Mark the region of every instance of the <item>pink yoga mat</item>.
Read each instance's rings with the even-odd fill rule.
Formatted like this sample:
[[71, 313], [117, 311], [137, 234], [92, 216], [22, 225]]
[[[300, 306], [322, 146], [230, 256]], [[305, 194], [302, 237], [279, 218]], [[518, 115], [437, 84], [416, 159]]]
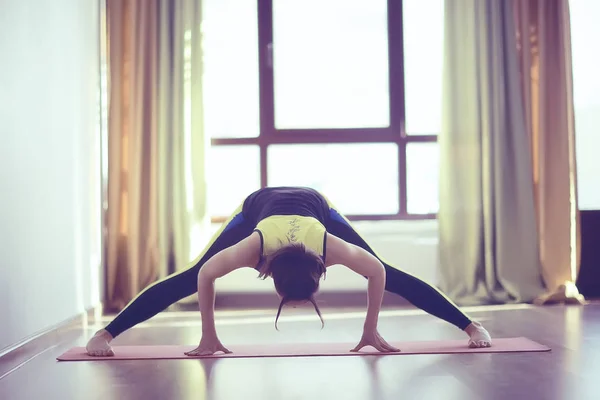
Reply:
[[473, 349], [468, 348], [464, 340], [401, 342], [392, 343], [402, 351], [398, 353], [379, 353], [370, 347], [364, 348], [358, 353], [349, 351], [357, 344], [343, 343], [312, 343], [290, 344], [254, 345], [233, 345], [227, 347], [234, 353], [228, 354], [219, 353], [211, 356], [193, 357], [185, 356], [185, 352], [192, 350], [197, 346], [189, 345], [122, 346], [113, 346], [114, 357], [92, 357], [87, 355], [84, 347], [76, 347], [69, 350], [56, 359], [60, 361], [85, 361], [118, 360], [180, 359], [209, 358], [242, 358], [265, 357], [293, 357], [326, 356], [397, 355], [467, 353], [499, 353], [522, 352], [539, 352], [550, 351], [550, 348], [523, 337], [516, 338], [504, 338], [494, 339], [493, 346], [489, 348]]

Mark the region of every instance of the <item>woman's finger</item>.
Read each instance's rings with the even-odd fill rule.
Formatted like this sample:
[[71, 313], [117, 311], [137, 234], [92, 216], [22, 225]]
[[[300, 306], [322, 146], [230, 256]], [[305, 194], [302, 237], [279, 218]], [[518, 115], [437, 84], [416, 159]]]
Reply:
[[194, 350], [187, 353], [186, 354], [186, 355], [193, 356], [201, 356], [210, 355], [214, 354], [214, 351], [210, 350], [197, 348], [197, 349]]
[[357, 352], [360, 351], [364, 346], [365, 348], [365, 343], [361, 340], [357, 346], [351, 350], [349, 351], [353, 352]]
[[183, 353], [186, 355], [194, 355], [196, 351], [197, 353], [198, 349], [197, 347], [196, 349]]
[[399, 352], [400, 350], [400, 349], [388, 344], [389, 343], [385, 343], [385, 346], [388, 351], [393, 352]]
[[381, 352], [395, 352], [400, 350], [392, 346], [387, 343], [386, 341], [379, 337], [375, 339], [371, 345], [372, 346], [377, 350]]
[[377, 337], [378, 339], [388, 351], [395, 352], [397, 352], [401, 350], [391, 345], [378, 333], [377, 332]]
[[233, 352], [231, 351], [222, 345], [221, 344], [219, 349], [226, 354], [230, 354]]
[[384, 346], [382, 342], [378, 341], [373, 341], [375, 342], [370, 345], [372, 346], [377, 350], [381, 352], [388, 352], [389, 350]]
[[381, 338], [382, 344], [388, 351], [393, 352], [397, 352], [401, 350], [391, 345], [387, 342]]

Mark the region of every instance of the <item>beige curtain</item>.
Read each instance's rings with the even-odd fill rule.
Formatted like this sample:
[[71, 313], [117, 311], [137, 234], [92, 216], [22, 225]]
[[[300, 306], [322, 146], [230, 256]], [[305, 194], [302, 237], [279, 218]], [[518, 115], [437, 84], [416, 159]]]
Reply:
[[443, 126], [439, 141], [441, 165], [440, 176], [439, 248], [440, 286], [458, 304], [480, 304], [560, 300], [578, 298], [574, 285], [577, 260], [577, 214], [576, 210], [571, 85], [567, 6], [563, 0], [446, 0]]
[[580, 237], [575, 155], [575, 125], [574, 120], [572, 62], [570, 31], [570, 18], [568, 0], [515, 0], [516, 34], [527, 128], [532, 145], [533, 179], [535, 193], [540, 252], [541, 272], [548, 291], [537, 299], [537, 303], [560, 301], [577, 302], [582, 300], [575, 285], [580, 265]]
[[192, 231], [207, 224], [206, 203], [205, 156], [208, 146], [202, 130], [202, 71], [200, 2], [192, 0], [107, 0], [107, 16], [109, 69], [108, 164], [107, 255], [105, 287], [105, 308], [118, 311], [150, 283], [178, 269], [185, 268], [192, 257], [190, 251]]

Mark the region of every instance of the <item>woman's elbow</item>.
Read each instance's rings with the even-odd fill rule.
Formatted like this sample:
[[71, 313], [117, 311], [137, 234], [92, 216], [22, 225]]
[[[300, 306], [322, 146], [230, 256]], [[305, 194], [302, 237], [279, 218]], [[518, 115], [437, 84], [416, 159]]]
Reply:
[[372, 260], [369, 264], [369, 267], [366, 276], [368, 278], [377, 278], [384, 279], [386, 274], [385, 268], [383, 264], [378, 260], [374, 259], [376, 260]]
[[209, 265], [205, 264], [205, 266], [199, 270], [197, 277], [197, 282], [199, 286], [214, 283], [217, 278], [211, 269], [212, 268], [205, 268]]

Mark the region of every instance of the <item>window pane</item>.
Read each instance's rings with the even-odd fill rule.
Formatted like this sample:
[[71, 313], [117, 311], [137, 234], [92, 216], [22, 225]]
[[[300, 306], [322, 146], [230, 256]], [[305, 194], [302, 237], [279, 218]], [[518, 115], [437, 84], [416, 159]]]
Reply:
[[388, 73], [387, 0], [302, 0], [273, 0], [273, 61], [274, 69], [275, 125], [278, 129], [389, 127], [389, 84]]
[[210, 148], [208, 163], [208, 208], [211, 216], [229, 216], [243, 201], [247, 195], [260, 188], [260, 154], [258, 146], [250, 145], [236, 145], [234, 146], [214, 146]]
[[380, 144], [333, 144], [273, 145], [268, 147], [268, 186], [309, 186], [324, 193], [344, 214], [393, 214], [398, 212], [398, 153], [396, 144], [384, 143]]
[[597, 22], [600, 18], [600, 2], [596, 0], [577, 0], [569, 3], [571, 19], [571, 35], [573, 66], [573, 82], [575, 117], [578, 189], [578, 203], [580, 209], [600, 210], [600, 185], [598, 185], [598, 176], [600, 176], [600, 159], [597, 154], [600, 148], [600, 136], [597, 131], [600, 124], [600, 77], [597, 70], [600, 63], [600, 48], [596, 43], [600, 35], [600, 26]]
[[407, 156], [407, 210], [409, 214], [422, 214], [437, 213], [439, 206], [439, 190], [438, 186], [439, 178], [439, 145], [435, 142], [429, 143], [408, 143], [406, 148]]
[[234, 137], [257, 137], [259, 132], [259, 93], [257, 4], [256, 0], [203, 0], [203, 45], [204, 73], [203, 77], [204, 105], [204, 113], [206, 134], [213, 138]]
[[424, 135], [439, 134], [441, 127], [443, 55], [444, 15], [444, 0], [403, 0], [404, 63], [405, 81], [405, 100], [406, 130], [408, 135]]

